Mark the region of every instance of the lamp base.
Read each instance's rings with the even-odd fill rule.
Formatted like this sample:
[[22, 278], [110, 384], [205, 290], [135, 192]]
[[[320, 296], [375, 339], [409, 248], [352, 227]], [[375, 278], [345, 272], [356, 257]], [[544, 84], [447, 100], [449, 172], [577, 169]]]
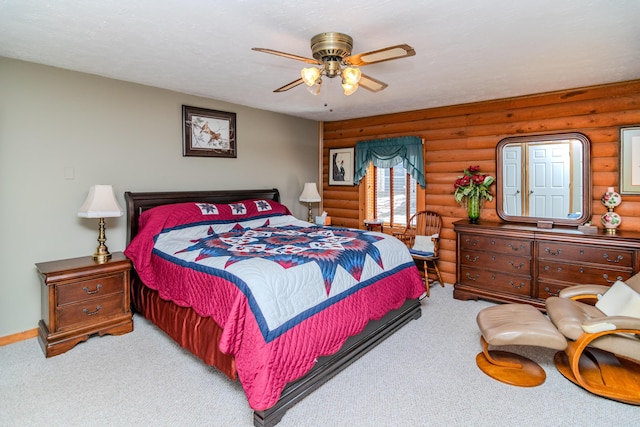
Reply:
[[308, 222], [313, 223], [312, 206], [311, 202], [309, 202], [308, 205]]
[[104, 253], [99, 253], [98, 249], [92, 256], [93, 260], [98, 263], [101, 264], [107, 262], [112, 256], [112, 254], [108, 252]]
[[106, 240], [105, 229], [105, 222], [104, 218], [100, 218], [99, 223], [99, 235], [98, 240], [99, 244], [95, 252], [92, 257], [95, 262], [100, 263], [104, 263], [108, 261], [111, 257], [111, 253], [109, 253], [107, 246], [104, 244]]

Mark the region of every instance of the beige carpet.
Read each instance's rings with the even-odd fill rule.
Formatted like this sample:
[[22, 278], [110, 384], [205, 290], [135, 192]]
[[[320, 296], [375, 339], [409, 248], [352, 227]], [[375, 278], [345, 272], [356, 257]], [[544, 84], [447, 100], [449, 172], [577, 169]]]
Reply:
[[[289, 411], [278, 427], [324, 426], [639, 426], [640, 408], [611, 401], [591, 395], [564, 379], [552, 366], [553, 351], [527, 347], [514, 349], [541, 363], [547, 372], [547, 382], [536, 388], [511, 387], [495, 381], [484, 375], [475, 365], [475, 354], [480, 351], [479, 335], [475, 321], [477, 311], [492, 304], [487, 302], [461, 301], [452, 299], [452, 286], [442, 287], [432, 287], [431, 297], [423, 301], [423, 317], [410, 323]], [[35, 338], [0, 348], [0, 426], [252, 426], [252, 413], [240, 387], [180, 348], [143, 318], [135, 316], [135, 332], [118, 337], [95, 337], [60, 356], [45, 359]]]

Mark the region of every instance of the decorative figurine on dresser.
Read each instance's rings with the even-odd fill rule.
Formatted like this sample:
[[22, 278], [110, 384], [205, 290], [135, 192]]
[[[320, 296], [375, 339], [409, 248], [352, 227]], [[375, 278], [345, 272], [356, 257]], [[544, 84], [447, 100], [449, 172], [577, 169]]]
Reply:
[[[485, 299], [500, 302], [527, 303], [543, 310], [545, 298], [556, 295], [565, 287], [583, 284], [613, 285], [618, 280], [625, 280], [640, 271], [640, 232], [616, 230], [616, 225], [603, 223], [603, 229], [590, 225], [592, 204], [590, 172], [590, 143], [587, 137], [578, 133], [505, 138], [496, 147], [496, 211], [502, 222], [480, 220], [477, 224], [465, 219], [453, 223], [457, 238], [456, 282], [454, 286], [454, 297], [458, 299]], [[602, 199], [610, 214], [620, 202], [620, 197], [610, 188]], [[544, 183], [552, 182], [552, 177], [557, 189], [544, 188]], [[551, 173], [553, 169], [554, 176], [531, 176], [536, 173]], [[558, 164], [557, 158], [565, 159]]]

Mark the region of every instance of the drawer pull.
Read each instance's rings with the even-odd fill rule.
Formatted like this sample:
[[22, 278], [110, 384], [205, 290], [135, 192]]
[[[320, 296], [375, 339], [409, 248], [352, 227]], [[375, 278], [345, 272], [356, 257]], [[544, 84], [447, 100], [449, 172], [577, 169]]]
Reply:
[[556, 255], [560, 255], [562, 251], [563, 250], [559, 249], [556, 251], [555, 252], [550, 249], [549, 247], [546, 247], [545, 250], [548, 254], [556, 256]]
[[625, 258], [621, 255], [618, 255], [616, 259], [610, 259], [607, 253], [603, 253], [603, 257], [607, 262], [618, 263], [622, 260]]
[[471, 273], [466, 273], [466, 277], [470, 280], [475, 281], [479, 278], [479, 276], [477, 273], [476, 275], [472, 277], [470, 274]]
[[83, 287], [83, 289], [86, 293], [90, 295], [97, 294], [100, 290], [102, 286], [102, 284], [97, 284], [96, 289], [92, 291], [87, 287]]
[[509, 281], [509, 284], [515, 289], [520, 289], [524, 287], [524, 283], [515, 284], [515, 282], [511, 281]]
[[97, 305], [96, 308], [96, 310], [92, 312], [90, 312], [87, 308], [83, 309], [83, 312], [88, 316], [92, 316], [98, 314], [98, 313], [102, 308], [102, 306], [101, 305]]
[[506, 246], [509, 246], [512, 250], [517, 251], [518, 251], [525, 248], [525, 245], [521, 244], [517, 247], [510, 243]]
[[[551, 270], [551, 267], [547, 265], [547, 266], [544, 267], [544, 270], [547, 272]], [[562, 272], [563, 270], [563, 268], [561, 267], [557, 267], [557, 272]]]
[[612, 284], [616, 282], [617, 281], [623, 281], [623, 278], [620, 276], [619, 276], [614, 280], [609, 280], [609, 277], [607, 273], [603, 274], [603, 277], [608, 284]]
[[471, 262], [476, 262], [479, 258], [479, 256], [475, 256], [474, 255], [473, 260], [470, 255], [467, 254], [466, 257], [467, 260]]
[[559, 290], [555, 292], [551, 292], [551, 289], [549, 287], [545, 287], [544, 289], [550, 297], [551, 296], [558, 296], [559, 294]]
[[466, 243], [472, 246], [476, 246], [479, 242], [477, 239], [472, 241], [472, 240], [468, 238], [464, 240]]
[[509, 261], [509, 264], [515, 269], [521, 269], [524, 265], [525, 267], [525, 263], [520, 263], [520, 264], [516, 266], [514, 262], [513, 261]]

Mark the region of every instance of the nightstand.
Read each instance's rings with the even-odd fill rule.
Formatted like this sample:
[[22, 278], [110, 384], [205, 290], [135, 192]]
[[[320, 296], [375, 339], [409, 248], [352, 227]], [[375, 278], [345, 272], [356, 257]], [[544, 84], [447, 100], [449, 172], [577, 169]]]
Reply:
[[56, 356], [67, 351], [80, 342], [87, 340], [92, 335], [97, 334], [101, 335], [107, 334], [120, 335], [133, 331], [133, 326], [129, 288], [131, 261], [121, 252], [112, 253], [112, 258], [106, 262], [101, 264], [94, 261], [91, 256], [39, 263], [35, 264], [42, 280], [41, 297], [42, 318], [39, 322], [38, 339], [46, 357]]

